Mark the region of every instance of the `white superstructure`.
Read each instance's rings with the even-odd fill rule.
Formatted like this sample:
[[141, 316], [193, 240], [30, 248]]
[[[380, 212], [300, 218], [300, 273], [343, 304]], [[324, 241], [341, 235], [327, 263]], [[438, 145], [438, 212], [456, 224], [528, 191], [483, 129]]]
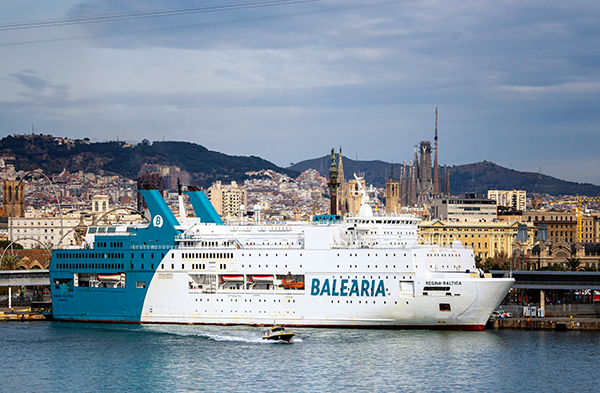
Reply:
[[[365, 193], [360, 215], [342, 220], [337, 216], [316, 216], [312, 222], [268, 222], [253, 224], [228, 224], [203, 223], [197, 218], [178, 217], [176, 246], [165, 247], [147, 244], [132, 246], [130, 266], [128, 251], [123, 253], [126, 261], [122, 270], [117, 268], [114, 273], [125, 272], [118, 284], [123, 288], [133, 288], [130, 296], [136, 296], [135, 288], [145, 291], [140, 301], [139, 317], [123, 319], [143, 322], [270, 325], [275, 324], [295, 326], [403, 327], [448, 328], [480, 330], [507, 293], [514, 280], [493, 278], [475, 267], [473, 250], [465, 248], [458, 241], [450, 248], [418, 244], [418, 218], [408, 215], [372, 215]], [[105, 246], [110, 237], [107, 230], [97, 228], [87, 235], [87, 247]], [[114, 320], [109, 317], [96, 318], [93, 311], [89, 311], [90, 318], [79, 318], [73, 314], [86, 312], [74, 306], [71, 310], [66, 306], [59, 319]], [[87, 282], [89, 287], [103, 286], [96, 272], [76, 273], [78, 283]], [[136, 231], [124, 227], [113, 229], [116, 238], [125, 238]], [[165, 225], [168, 220], [155, 213], [149, 226]], [[79, 300], [84, 303], [102, 299], [102, 295]], [[132, 307], [124, 309], [123, 314], [129, 312]], [[62, 283], [70, 276], [65, 273]]]

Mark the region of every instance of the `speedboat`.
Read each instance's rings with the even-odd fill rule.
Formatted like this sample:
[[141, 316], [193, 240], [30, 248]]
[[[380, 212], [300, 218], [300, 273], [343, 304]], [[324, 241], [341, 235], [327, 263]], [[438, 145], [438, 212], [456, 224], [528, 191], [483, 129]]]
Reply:
[[263, 337], [263, 340], [282, 341], [290, 343], [294, 333], [289, 332], [285, 332], [285, 328], [281, 326], [273, 326], [267, 331]]

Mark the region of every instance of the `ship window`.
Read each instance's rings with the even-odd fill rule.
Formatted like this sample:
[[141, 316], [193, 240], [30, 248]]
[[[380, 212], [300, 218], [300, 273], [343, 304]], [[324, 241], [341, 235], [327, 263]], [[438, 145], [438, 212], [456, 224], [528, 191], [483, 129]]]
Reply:
[[141, 264], [141, 268], [143, 271], [144, 267], [144, 264]]
[[137, 281], [136, 284], [136, 288], [140, 288], [141, 289], [145, 288], [145, 281]]
[[186, 268], [185, 267], [183, 263], [182, 266], [182, 270]]
[[439, 311], [451, 311], [451, 305], [447, 303], [439, 303]]

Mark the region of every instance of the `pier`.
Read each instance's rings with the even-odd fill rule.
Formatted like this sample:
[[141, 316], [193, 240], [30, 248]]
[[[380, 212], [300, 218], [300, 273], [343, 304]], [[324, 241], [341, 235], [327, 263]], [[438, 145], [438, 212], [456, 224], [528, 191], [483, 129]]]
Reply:
[[527, 318], [520, 317], [518, 318], [512, 318], [491, 320], [486, 326], [486, 329], [505, 329], [528, 330], [568, 331], [600, 331], [600, 318], [565, 318], [555, 317]]

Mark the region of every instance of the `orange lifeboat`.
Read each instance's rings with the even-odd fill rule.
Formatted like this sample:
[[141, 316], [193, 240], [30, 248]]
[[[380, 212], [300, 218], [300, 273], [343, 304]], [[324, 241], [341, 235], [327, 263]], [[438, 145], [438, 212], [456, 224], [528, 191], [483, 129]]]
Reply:
[[294, 279], [289, 279], [283, 278], [281, 282], [281, 286], [285, 288], [289, 288], [300, 289], [304, 288], [304, 282], [298, 281]]

